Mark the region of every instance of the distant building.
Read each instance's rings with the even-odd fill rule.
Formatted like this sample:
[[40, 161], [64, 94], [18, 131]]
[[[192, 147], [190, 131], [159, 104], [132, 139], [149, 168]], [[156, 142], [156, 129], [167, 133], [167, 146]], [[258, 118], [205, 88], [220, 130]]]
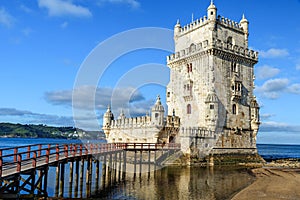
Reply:
[[164, 119], [164, 108], [161, 104], [159, 96], [151, 111], [151, 115], [137, 118], [127, 118], [122, 114], [115, 120], [109, 107], [104, 116], [103, 127], [108, 142], [149, 142], [153, 143], [168, 142], [181, 143], [181, 148], [184, 153], [200, 155], [231, 153], [256, 153], [256, 137], [259, 127], [259, 106], [253, 93], [254, 87], [254, 66], [258, 61], [258, 53], [248, 49], [248, 22], [244, 15], [239, 23], [217, 15], [217, 9], [212, 1], [207, 10], [207, 15], [182, 27], [178, 19], [174, 29], [175, 53], [167, 57], [167, 64], [170, 69], [170, 81], [167, 87], [167, 96], [168, 116]]

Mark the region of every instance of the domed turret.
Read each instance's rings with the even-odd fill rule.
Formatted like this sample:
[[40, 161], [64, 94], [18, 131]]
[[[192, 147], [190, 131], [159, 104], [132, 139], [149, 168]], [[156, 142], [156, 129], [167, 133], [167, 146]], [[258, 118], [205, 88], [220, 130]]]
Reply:
[[162, 104], [161, 103], [161, 99], [159, 95], [158, 94], [157, 99], [155, 104], [152, 108], [152, 112], [161, 111], [163, 111], [164, 113], [164, 108]]
[[244, 13], [240, 22], [240, 24], [242, 27], [245, 33], [246, 31], [248, 34], [248, 26], [249, 22], [248, 21], [245, 17]]
[[210, 5], [207, 9], [207, 14], [208, 20], [216, 20], [217, 16], [217, 9], [213, 2], [213, 0], [211, 0], [211, 4]]
[[180, 33], [181, 29], [181, 25], [180, 24], [179, 19], [178, 19], [176, 24], [174, 28], [174, 36], [175, 40], [176, 38]]
[[105, 134], [108, 135], [110, 131], [111, 125], [112, 120], [114, 120], [114, 116], [112, 112], [111, 113], [111, 109], [109, 105], [107, 109], [107, 110], [104, 115], [103, 120], [103, 125], [102, 129], [103, 129]]
[[244, 13], [240, 22], [240, 25], [243, 29], [245, 36], [245, 47], [248, 48], [248, 43], [249, 29], [248, 31], [249, 27], [249, 23], [247, 19], [246, 20]]
[[151, 121], [156, 125], [161, 125], [159, 126], [163, 125], [164, 121], [164, 108], [162, 104], [161, 105], [161, 100], [159, 95], [158, 94], [157, 99], [155, 104], [152, 108], [151, 111]]

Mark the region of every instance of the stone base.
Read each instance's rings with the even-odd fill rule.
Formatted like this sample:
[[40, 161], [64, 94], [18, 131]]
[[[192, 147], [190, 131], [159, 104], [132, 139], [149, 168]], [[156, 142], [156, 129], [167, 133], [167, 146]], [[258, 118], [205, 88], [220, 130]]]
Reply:
[[217, 154], [210, 154], [210, 155], [203, 158], [201, 158], [197, 156], [192, 156], [189, 154], [183, 154], [178, 158], [177, 159], [172, 161], [164, 164], [168, 165], [177, 165], [184, 166], [188, 165], [193, 166], [225, 166], [223, 165], [230, 166], [253, 167], [262, 167], [262, 166], [265, 162], [263, 158], [257, 153], [221, 153]]

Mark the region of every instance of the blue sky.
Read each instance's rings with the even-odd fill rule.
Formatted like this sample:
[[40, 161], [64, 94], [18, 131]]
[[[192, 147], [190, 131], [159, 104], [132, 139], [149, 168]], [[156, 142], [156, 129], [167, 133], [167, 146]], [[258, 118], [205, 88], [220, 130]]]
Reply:
[[[209, 0], [184, 0], [178, 1], [164, 0], [65, 0], [2, 0], [0, 4], [0, 49], [1, 53], [0, 82], [0, 121], [4, 122], [33, 123], [63, 126], [74, 125], [72, 115], [72, 91], [79, 71], [87, 57], [98, 44], [121, 32], [136, 28], [149, 27], [158, 27], [172, 29], [179, 18], [182, 25], [190, 23], [193, 15], [195, 19], [203, 17], [210, 2]], [[260, 52], [259, 62], [256, 66], [256, 88], [255, 92], [261, 106], [261, 118], [262, 124], [258, 139], [258, 143], [300, 143], [300, 119], [299, 115], [300, 89], [300, 37], [300, 24], [300, 0], [281, 1], [260, 0], [229, 0], [225, 1], [215, 0], [219, 14], [235, 21], [240, 21], [243, 12], [250, 23], [249, 47]], [[123, 106], [130, 108], [133, 114], [144, 114], [153, 103], [157, 94], [165, 95], [165, 89], [163, 85], [155, 84], [142, 85], [137, 91], [130, 87], [124, 88], [116, 88], [117, 83], [128, 71], [144, 64], [153, 63], [163, 65], [167, 64], [165, 59], [171, 52], [158, 49], [144, 49], [140, 51], [133, 51], [116, 59], [107, 69], [96, 87], [86, 87], [79, 91], [84, 96], [90, 91], [96, 91], [96, 98], [95, 102], [96, 114], [100, 120], [112, 92], [116, 92], [118, 100], [114, 108], [116, 115]], [[88, 115], [79, 116], [82, 128], [90, 128]], [[129, 105], [121, 101], [128, 93], [132, 94]], [[141, 73], [137, 78], [146, 78], [150, 75]], [[167, 79], [167, 72], [163, 71], [160, 75]]]

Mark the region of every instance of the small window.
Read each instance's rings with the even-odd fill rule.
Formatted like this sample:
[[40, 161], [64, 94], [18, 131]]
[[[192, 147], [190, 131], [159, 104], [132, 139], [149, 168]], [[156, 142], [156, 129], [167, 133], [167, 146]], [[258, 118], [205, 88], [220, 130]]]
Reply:
[[167, 97], [170, 97], [170, 92], [167, 92]]
[[237, 114], [237, 111], [236, 104], [233, 104], [232, 109], [232, 114]]
[[212, 10], [211, 15], [213, 15], [214, 14]]
[[233, 72], [237, 72], [237, 69], [236, 62], [232, 62], [231, 65], [231, 71]]
[[192, 63], [188, 64], [187, 65], [187, 70], [188, 74], [190, 72], [192, 72]]
[[155, 118], [157, 119], [159, 115], [158, 113], [155, 113]]
[[214, 105], [212, 104], [210, 104], [210, 109], [213, 110], [214, 109]]
[[232, 44], [233, 44], [233, 38], [231, 36], [227, 38], [227, 43]]
[[191, 105], [189, 103], [187, 106], [187, 114], [191, 114]]

